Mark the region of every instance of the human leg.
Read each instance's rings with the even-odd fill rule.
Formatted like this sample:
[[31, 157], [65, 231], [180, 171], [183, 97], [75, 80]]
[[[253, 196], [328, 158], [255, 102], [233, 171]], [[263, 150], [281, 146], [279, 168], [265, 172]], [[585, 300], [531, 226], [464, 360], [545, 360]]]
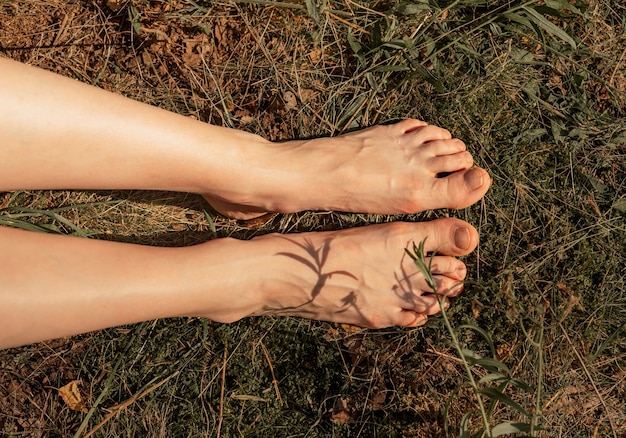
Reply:
[[182, 316], [199, 316], [222, 322], [231, 322], [250, 315], [292, 315], [378, 328], [395, 325], [411, 327], [423, 324], [426, 317], [439, 311], [438, 300], [426, 284], [423, 276], [405, 255], [404, 248], [427, 237], [426, 251], [437, 250], [440, 255], [433, 260], [433, 270], [439, 285], [438, 293], [454, 296], [462, 290], [454, 286], [465, 278], [465, 265], [453, 256], [468, 254], [477, 246], [477, 230], [461, 220], [448, 218], [424, 223], [392, 223], [339, 231], [285, 235], [272, 234], [246, 241], [219, 239], [195, 246], [182, 248], [160, 248], [28, 232], [0, 227], [0, 349], [155, 318]]
[[472, 158], [461, 141], [452, 138], [447, 131], [416, 120], [408, 120], [392, 125], [375, 127], [333, 138], [272, 143], [256, 135], [207, 124], [144, 104], [38, 69], [0, 58], [0, 129], [1, 133], [0, 190], [29, 189], [156, 189], [201, 193], [219, 209], [237, 218], [247, 218], [266, 211], [291, 212], [310, 209], [373, 213], [409, 213], [435, 208], [463, 208], [479, 200], [490, 187], [490, 178], [484, 170], [472, 166]]
[[[75, 188], [79, 189], [126, 188], [174, 190], [201, 193], [231, 209], [233, 214], [266, 211], [286, 212], [307, 209], [331, 209], [380, 213], [401, 213], [439, 207], [461, 208], [478, 200], [489, 187], [489, 177], [482, 168], [470, 174], [471, 158], [462, 142], [452, 139], [448, 132], [411, 119], [394, 125], [376, 127], [333, 139], [271, 143], [255, 135], [209, 125], [0, 58], [0, 133], [0, 153], [0, 190]], [[438, 301], [429, 291], [422, 276], [405, 257], [404, 246], [429, 236], [430, 249], [441, 248], [434, 265], [442, 294], [465, 276], [463, 264], [450, 256], [467, 254], [477, 245], [477, 232], [466, 223], [450, 219], [423, 224], [391, 224], [334, 232], [287, 236], [271, 235], [245, 242], [223, 239], [188, 248], [153, 248], [0, 229], [0, 296], [1, 346], [8, 346], [160, 317], [192, 315], [228, 322], [250, 315], [271, 314], [297, 315], [374, 327], [419, 325], [425, 316], [438, 311]], [[457, 228], [466, 237], [463, 243], [454, 243]]]

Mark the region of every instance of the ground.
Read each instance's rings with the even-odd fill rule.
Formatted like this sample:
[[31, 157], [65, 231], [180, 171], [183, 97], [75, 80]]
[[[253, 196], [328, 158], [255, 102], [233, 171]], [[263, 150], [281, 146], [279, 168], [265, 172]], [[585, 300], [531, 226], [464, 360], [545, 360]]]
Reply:
[[[475, 2], [304, 1], [56, 1], [17, 0], [0, 2], [0, 54], [210, 123], [244, 129], [274, 140], [331, 135], [413, 116], [444, 127], [466, 141], [478, 164], [490, 171], [495, 184], [482, 202], [464, 211], [439, 211], [407, 216], [381, 216], [307, 212], [269, 217], [257, 222], [235, 222], [217, 215], [201, 197], [182, 193], [126, 191], [52, 191], [0, 193], [0, 225], [150, 245], [183, 246], [230, 235], [243, 240], [262, 233], [336, 229], [401, 219], [419, 221], [450, 215], [471, 221], [481, 233], [480, 250], [465, 259], [469, 273], [465, 291], [448, 312], [451, 328], [443, 318], [434, 318], [425, 329], [372, 331], [293, 318], [251, 318], [228, 326], [194, 318], [153, 321], [0, 352], [0, 432], [7, 436], [383, 436], [434, 437], [466, 430], [480, 434], [483, 423], [464, 363], [481, 390], [491, 427], [507, 422], [532, 423], [531, 436], [626, 436], [626, 344], [624, 333], [626, 314], [626, 99], [624, 5], [612, 1]], [[57, 389], [75, 381], [85, 408], [65, 402]]]

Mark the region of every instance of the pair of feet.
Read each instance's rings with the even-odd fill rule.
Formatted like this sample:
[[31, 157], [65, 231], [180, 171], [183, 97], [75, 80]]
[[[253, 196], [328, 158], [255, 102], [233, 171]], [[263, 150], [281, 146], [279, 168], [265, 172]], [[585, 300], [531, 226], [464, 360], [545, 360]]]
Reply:
[[[274, 268], [265, 280], [260, 295], [241, 296], [242, 305], [228, 309], [214, 309], [202, 315], [215, 320], [229, 322], [251, 314], [293, 315], [376, 328], [391, 326], [418, 326], [424, 324], [429, 316], [441, 311], [438, 299], [404, 250], [426, 238], [426, 252], [437, 251], [432, 267], [438, 294], [453, 298], [463, 290], [459, 284], [466, 277], [466, 266], [455, 257], [469, 254], [478, 244], [478, 233], [470, 224], [457, 219], [447, 218], [424, 223], [393, 223], [333, 232], [305, 233], [285, 236], [267, 235], [252, 240], [274, 258], [273, 266], [279, 265], [280, 274]], [[439, 208], [463, 209], [482, 198], [492, 183], [486, 170], [473, 166], [473, 158], [462, 141], [453, 138], [448, 131], [417, 120], [406, 120], [396, 124], [374, 127], [337, 137], [275, 144], [277, 161], [291, 156], [291, 163], [276, 162], [276, 169], [288, 168], [304, 182], [304, 189], [295, 182], [283, 183], [283, 189], [251, 203], [252, 195], [241, 195], [242, 202], [234, 202], [211, 195], [204, 196], [216, 210], [231, 218], [250, 219], [270, 211], [293, 212], [309, 209], [317, 209], [386, 214], [410, 213]]]

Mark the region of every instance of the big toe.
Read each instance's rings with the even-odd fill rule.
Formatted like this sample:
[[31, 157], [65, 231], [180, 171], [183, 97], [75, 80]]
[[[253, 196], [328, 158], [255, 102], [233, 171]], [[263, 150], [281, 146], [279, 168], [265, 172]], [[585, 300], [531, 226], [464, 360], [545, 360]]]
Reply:
[[438, 254], [452, 256], [459, 256], [468, 254], [475, 249], [478, 243], [479, 237], [477, 230], [470, 224], [462, 220], [455, 218], [440, 218], [427, 223], [430, 230], [425, 230], [427, 238], [425, 242], [425, 252], [437, 252]]
[[434, 180], [433, 192], [434, 196], [433, 201], [437, 206], [432, 208], [445, 208], [460, 209], [465, 208], [479, 201], [486, 193], [491, 185], [491, 179], [488, 173], [483, 169], [479, 167], [473, 167], [466, 170], [452, 173]]

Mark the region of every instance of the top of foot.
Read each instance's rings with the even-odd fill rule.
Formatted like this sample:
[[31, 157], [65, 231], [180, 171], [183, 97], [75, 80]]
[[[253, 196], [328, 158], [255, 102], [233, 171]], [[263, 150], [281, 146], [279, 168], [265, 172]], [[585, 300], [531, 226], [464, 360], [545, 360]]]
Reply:
[[[461, 209], [472, 205], [483, 197], [491, 185], [491, 179], [485, 170], [473, 165], [473, 159], [462, 140], [453, 138], [447, 130], [411, 119], [394, 124], [377, 126], [335, 137], [293, 141], [271, 145], [263, 152], [268, 154], [257, 170], [251, 162], [251, 174], [259, 173], [263, 179], [250, 187], [249, 192], [232, 199], [221, 199], [215, 196], [206, 198], [219, 212], [236, 219], [250, 219], [268, 211], [291, 212], [306, 210], [329, 210], [377, 214], [406, 214], [441, 208]], [[264, 167], [263, 163], [271, 163]]]

